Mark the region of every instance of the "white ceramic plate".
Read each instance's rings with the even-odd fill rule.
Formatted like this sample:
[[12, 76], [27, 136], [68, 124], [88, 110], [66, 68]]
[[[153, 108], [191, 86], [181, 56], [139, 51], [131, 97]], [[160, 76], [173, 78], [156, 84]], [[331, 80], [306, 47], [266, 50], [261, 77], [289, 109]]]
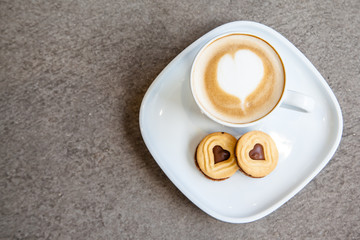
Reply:
[[[329, 161], [339, 145], [342, 133], [343, 123], [340, 107], [333, 93], [322, 76], [302, 53], [284, 37], [272, 29], [259, 23], [244, 21], [238, 21], [223, 25], [207, 33], [184, 50], [162, 71], [149, 88], [141, 104], [139, 121], [142, 135], [146, 145], [157, 163], [169, 178], [179, 189], [185, 195], [198, 207], [213, 217], [226, 222], [237, 223], [251, 222], [267, 215], [278, 208], [297, 193], [312, 180]], [[204, 44], [216, 36], [233, 31], [254, 34], [266, 40], [276, 48], [284, 61], [289, 89], [304, 93], [314, 98], [316, 105], [313, 113], [303, 113], [281, 107], [264, 122], [253, 127], [242, 129], [225, 127], [210, 120], [199, 110], [191, 94], [189, 80], [191, 65], [197, 53]], [[194, 162], [194, 155], [197, 144], [208, 134], [217, 131], [225, 131], [238, 138], [244, 133], [252, 130], [260, 130], [266, 132], [272, 136], [278, 146], [280, 157], [276, 169], [269, 175], [264, 178], [258, 179], [250, 178], [239, 171], [227, 180], [218, 182], [207, 179], [197, 168]]]

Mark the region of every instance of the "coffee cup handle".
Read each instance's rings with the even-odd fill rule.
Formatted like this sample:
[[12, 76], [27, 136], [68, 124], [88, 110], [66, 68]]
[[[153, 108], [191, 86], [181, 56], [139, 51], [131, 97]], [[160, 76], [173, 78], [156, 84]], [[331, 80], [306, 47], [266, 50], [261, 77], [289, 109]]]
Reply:
[[298, 111], [309, 113], [312, 112], [315, 106], [315, 102], [313, 98], [309, 96], [303, 94], [292, 90], [288, 90], [284, 93], [286, 94], [283, 102], [280, 107], [283, 107]]

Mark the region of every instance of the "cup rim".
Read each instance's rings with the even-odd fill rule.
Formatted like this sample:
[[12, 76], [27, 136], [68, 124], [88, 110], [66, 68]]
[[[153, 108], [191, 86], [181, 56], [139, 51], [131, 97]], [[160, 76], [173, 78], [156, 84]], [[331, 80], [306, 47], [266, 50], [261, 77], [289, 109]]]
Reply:
[[[279, 107], [284, 99], [285, 94], [287, 87], [286, 71], [284, 63], [280, 55], [276, 49], [266, 40], [254, 34], [243, 32], [231, 31], [214, 37], [204, 44], [197, 53], [193, 61], [190, 74], [190, 86], [193, 98], [200, 109], [202, 113], [214, 121], [222, 125], [230, 127], [248, 127], [256, 124], [264, 120]], [[267, 113], [261, 117], [252, 121], [243, 123], [235, 123], [223, 120], [216, 117], [206, 110], [202, 105], [198, 98], [195, 94], [194, 85], [193, 87], [194, 72], [195, 66], [198, 59], [202, 52], [211, 44], [216, 41], [220, 39], [232, 35], [236, 35], [234, 34], [241, 35], [245, 35], [257, 38], [263, 41], [272, 48], [278, 57], [281, 63], [284, 75], [284, 86], [280, 97], [278, 101], [272, 109]]]

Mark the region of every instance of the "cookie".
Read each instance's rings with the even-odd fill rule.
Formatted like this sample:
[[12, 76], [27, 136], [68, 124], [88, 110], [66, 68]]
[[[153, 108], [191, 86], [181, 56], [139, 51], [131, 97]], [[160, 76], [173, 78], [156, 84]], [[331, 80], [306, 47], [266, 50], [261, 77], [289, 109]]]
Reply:
[[248, 175], [255, 178], [259, 178], [264, 177], [271, 173], [275, 169], [277, 165], [279, 156], [277, 148], [275, 143], [271, 137], [267, 134], [263, 132], [259, 131], [251, 131], [241, 136], [237, 143], [235, 150], [235, 153], [238, 165], [243, 172]]
[[210, 179], [215, 180], [224, 180], [232, 176], [239, 168], [237, 164], [234, 152], [237, 140], [234, 136], [224, 132], [216, 132], [206, 136], [199, 144], [196, 150], [195, 159], [196, 164], [201, 172]]

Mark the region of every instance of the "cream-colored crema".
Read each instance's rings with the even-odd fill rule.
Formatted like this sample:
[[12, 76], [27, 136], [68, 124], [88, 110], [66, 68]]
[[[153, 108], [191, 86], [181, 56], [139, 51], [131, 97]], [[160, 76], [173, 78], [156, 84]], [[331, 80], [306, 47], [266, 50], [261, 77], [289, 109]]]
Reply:
[[214, 41], [201, 51], [196, 60], [193, 70], [193, 75], [192, 86], [195, 96], [204, 109], [216, 118], [229, 123], [247, 123], [255, 121], [267, 115], [279, 102], [284, 91], [285, 81], [285, 74], [283, 64], [277, 52], [265, 41], [255, 36], [243, 34], [232, 34], [220, 38]]

